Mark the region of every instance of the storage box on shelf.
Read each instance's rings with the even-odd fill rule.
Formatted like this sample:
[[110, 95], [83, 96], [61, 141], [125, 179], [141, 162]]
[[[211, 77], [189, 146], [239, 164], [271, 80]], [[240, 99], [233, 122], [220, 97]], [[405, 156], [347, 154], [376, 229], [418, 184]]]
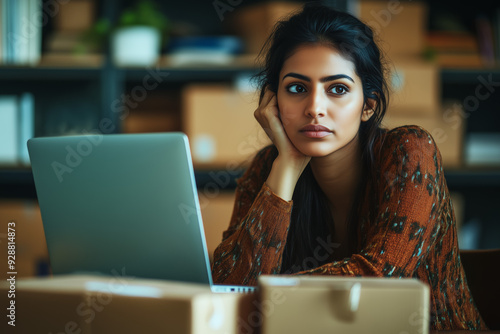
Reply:
[[52, 17], [53, 29], [48, 29], [45, 35], [44, 51], [46, 56], [50, 58], [55, 57], [67, 56], [69, 58], [75, 57], [76, 59], [87, 56], [98, 57], [98, 55], [88, 53], [87, 47], [82, 42], [86, 33], [91, 30], [94, 23], [97, 3], [93, 0], [73, 0], [59, 6], [57, 5], [50, 9], [58, 12]]
[[463, 112], [461, 104], [449, 102], [438, 108], [433, 110], [431, 115], [422, 114], [420, 109], [406, 110], [402, 114], [400, 109], [389, 109], [383, 123], [384, 126], [390, 129], [400, 126], [407, 125], [416, 125], [420, 126], [429, 132], [433, 137], [440, 151], [444, 168], [456, 168], [462, 166], [463, 156], [463, 147], [465, 127], [465, 120], [462, 116]]
[[96, 0], [71, 0], [73, 1], [68, 1], [57, 7], [58, 14], [53, 17], [55, 30], [64, 31], [82, 32], [90, 28], [93, 24], [96, 8]]
[[275, 25], [279, 20], [285, 18], [293, 13], [300, 11], [302, 7], [302, 3], [298, 2], [272, 1], [274, 2], [258, 4], [240, 8], [227, 16], [227, 25], [229, 29], [243, 38], [246, 43], [246, 53], [259, 53], [264, 44]]
[[[157, 90], [150, 90], [144, 99], [133, 101], [130, 105], [124, 104], [120, 107], [123, 109], [120, 116], [122, 123], [122, 131], [126, 133], [157, 132], [180, 131], [181, 127], [181, 117], [179, 101], [177, 95], [179, 91], [167, 90], [169, 91]], [[129, 95], [135, 94], [133, 87], [132, 91]]]
[[462, 227], [464, 224], [465, 202], [464, 203], [465, 199], [463, 194], [459, 192], [452, 191], [450, 194], [451, 199], [453, 207], [453, 211], [456, 219], [456, 223], [457, 233], [459, 236], [462, 231]]
[[435, 63], [423, 61], [417, 57], [414, 58], [407, 57], [403, 58], [397, 58], [389, 67], [390, 72], [388, 81], [391, 88], [390, 101], [391, 110], [400, 114], [404, 114], [408, 111], [412, 113], [419, 109], [419, 114], [432, 116], [439, 110], [441, 95], [441, 84], [439, 76], [439, 68]]
[[[234, 192], [229, 192], [229, 191], [213, 193], [212, 189], [205, 193], [203, 189], [199, 189], [199, 197], [201, 210], [207, 246], [210, 259], [211, 261], [216, 248], [222, 240], [223, 232], [228, 229], [234, 205]], [[225, 177], [230, 178], [229, 173]]]
[[256, 92], [239, 91], [231, 85], [215, 84], [199, 84], [187, 86], [182, 92], [183, 116], [183, 129], [189, 137], [193, 159], [195, 167], [224, 169], [238, 165], [247, 165], [257, 151], [270, 143], [269, 139], [253, 116], [254, 112], [258, 105], [258, 96]]
[[48, 255], [43, 226], [38, 205], [35, 201], [29, 200], [2, 200], [0, 203], [0, 220], [5, 228], [0, 234], [0, 247], [4, 256], [0, 257], [0, 267], [8, 269], [8, 261], [7, 257], [8, 251], [8, 238], [7, 222], [14, 222], [16, 226], [12, 227], [15, 232], [14, 240], [15, 244], [15, 266], [14, 270], [6, 270], [2, 276], [2, 280], [5, 279], [5, 272], [10, 271], [17, 272], [16, 277], [19, 278], [35, 276], [41, 274], [45, 274], [48, 269]]
[[375, 31], [375, 38], [387, 59], [389, 66], [388, 84], [390, 85], [390, 103], [383, 125], [388, 128], [392, 128], [404, 125], [418, 125], [430, 132], [437, 144], [443, 158], [443, 166], [448, 167], [458, 167], [462, 164], [463, 142], [465, 127], [465, 119], [459, 103], [443, 104], [439, 65], [434, 62], [424, 61], [422, 57], [426, 44], [427, 5], [423, 2], [369, 1], [360, 1], [357, 11], [359, 18], [370, 26]]
[[[379, 1], [363, 0], [358, 2], [355, 12], [360, 19], [374, 30], [376, 40], [383, 51], [389, 58], [389, 60], [402, 57], [420, 55], [424, 49], [425, 45], [425, 40], [427, 17], [427, 6], [422, 2]], [[364, 41], [360, 40], [360, 43]]]

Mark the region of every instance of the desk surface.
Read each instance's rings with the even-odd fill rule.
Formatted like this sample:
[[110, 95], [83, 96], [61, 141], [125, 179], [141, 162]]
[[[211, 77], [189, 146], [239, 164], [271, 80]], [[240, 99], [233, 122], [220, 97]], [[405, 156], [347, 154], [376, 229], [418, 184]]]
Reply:
[[[463, 330], [458, 330], [442, 331], [432, 330], [431, 329], [430, 334], [438, 334], [442, 333], [453, 334], [468, 334], [475, 333], [475, 331]], [[500, 334], [500, 330], [489, 330], [487, 331], [477, 331], [477, 333], [499, 334]]]

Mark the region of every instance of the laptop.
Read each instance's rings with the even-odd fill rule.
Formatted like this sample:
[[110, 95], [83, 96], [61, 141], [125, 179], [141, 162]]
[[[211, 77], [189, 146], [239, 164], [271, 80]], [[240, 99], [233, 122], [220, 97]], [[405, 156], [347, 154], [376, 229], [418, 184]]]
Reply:
[[126, 276], [209, 284], [213, 292], [252, 292], [256, 287], [217, 285], [213, 283], [190, 151], [187, 135], [179, 132], [168, 133], [89, 135], [33, 138], [28, 141], [28, 147], [34, 180], [44, 228], [52, 273], [56, 275], [77, 273], [111, 275], [118, 273]]

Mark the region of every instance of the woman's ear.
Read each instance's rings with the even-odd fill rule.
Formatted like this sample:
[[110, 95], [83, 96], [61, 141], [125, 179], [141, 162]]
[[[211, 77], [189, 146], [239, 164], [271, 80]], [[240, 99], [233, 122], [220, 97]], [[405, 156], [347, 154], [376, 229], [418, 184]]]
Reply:
[[364, 105], [362, 114], [361, 119], [364, 122], [368, 121], [373, 115], [376, 107], [376, 102], [374, 99], [368, 98]]

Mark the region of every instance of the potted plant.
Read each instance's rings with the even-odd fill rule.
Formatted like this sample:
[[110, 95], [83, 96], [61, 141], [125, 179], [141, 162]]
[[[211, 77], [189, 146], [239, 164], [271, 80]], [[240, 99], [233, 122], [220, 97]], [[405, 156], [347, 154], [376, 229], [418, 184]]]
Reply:
[[161, 46], [165, 39], [165, 35], [168, 25], [168, 19], [158, 10], [153, 2], [149, 0], [139, 0], [135, 6], [124, 11], [121, 15], [117, 27], [111, 36], [111, 52], [113, 61], [118, 65], [133, 66], [146, 66], [155, 64], [160, 54]]
[[148, 66], [156, 63], [160, 54], [162, 45], [166, 42], [169, 25], [168, 19], [158, 9], [153, 1], [149, 0], [138, 0], [134, 6], [123, 11], [119, 17], [117, 24], [113, 27], [110, 21], [106, 19], [102, 19], [96, 22], [92, 28], [84, 35], [83, 44], [80, 49], [90, 51], [101, 48], [109, 41], [110, 51], [113, 62], [119, 66]]

